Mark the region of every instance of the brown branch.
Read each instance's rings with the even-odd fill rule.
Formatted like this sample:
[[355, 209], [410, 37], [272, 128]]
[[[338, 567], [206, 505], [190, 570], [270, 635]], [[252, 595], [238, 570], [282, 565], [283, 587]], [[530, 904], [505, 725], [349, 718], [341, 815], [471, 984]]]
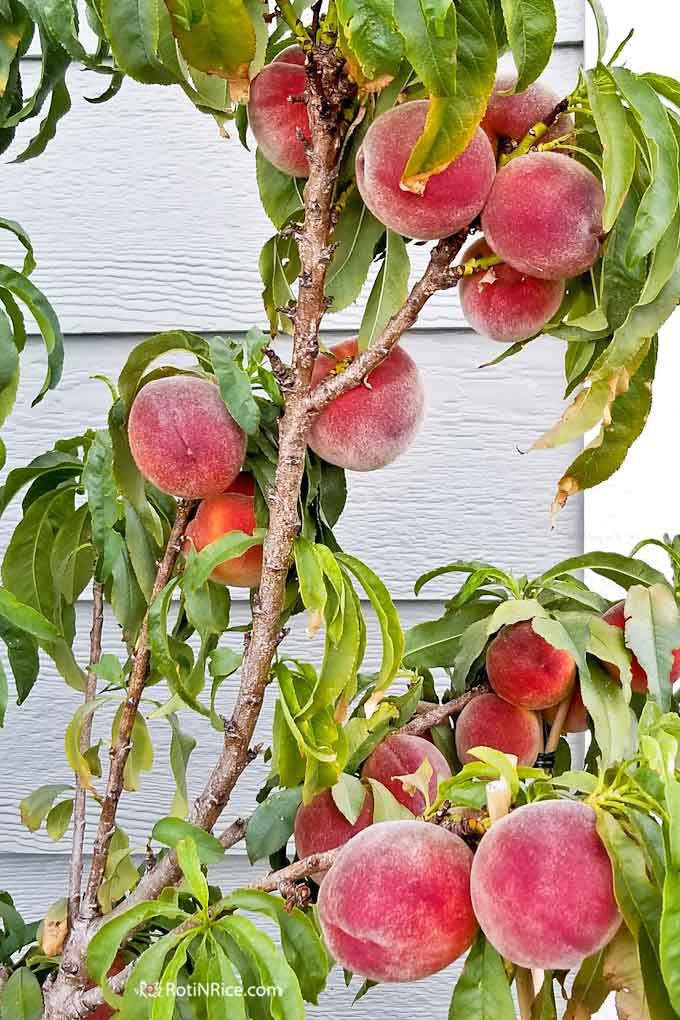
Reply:
[[488, 685], [480, 684], [453, 701], [435, 707], [430, 711], [422, 714], [418, 714], [407, 724], [396, 732], [413, 735], [421, 735], [426, 733], [433, 727], [439, 725], [447, 720], [460, 714], [468, 704], [481, 694], [489, 693], [490, 689]]
[[328, 872], [340, 854], [342, 847], [322, 853], [316, 854], [292, 864], [280, 870], [270, 873], [248, 887], [250, 888], [268, 892], [277, 892], [282, 884], [303, 880], [315, 874]]
[[[80, 776], [76, 774], [76, 790], [74, 800], [74, 821], [69, 883], [69, 928], [73, 926], [80, 912], [86, 815], [87, 790]], [[104, 613], [104, 591], [102, 583], [95, 580], [93, 584], [93, 598], [92, 621], [90, 636], [90, 654], [84, 703], [88, 704], [95, 700], [97, 690], [97, 678], [93, 668], [99, 663], [101, 656]], [[93, 717], [91, 712], [85, 719], [81, 732], [80, 749], [83, 754], [88, 750], [91, 741]]]
[[4, 966], [0, 964], [0, 997], [9, 979], [9, 973], [8, 969]]
[[[133, 652], [133, 664], [116, 741], [110, 752], [110, 764], [105, 796], [102, 805], [93, 851], [93, 856], [88, 883], [82, 909], [85, 917], [92, 920], [98, 913], [97, 895], [104, 877], [110, 843], [114, 833], [118, 806], [123, 790], [124, 772], [130, 751], [133, 727], [148, 677], [150, 657], [148, 610]], [[151, 602], [157, 597], [172, 577], [181, 546], [183, 536], [194, 504], [188, 501], [181, 501], [178, 505], [175, 521], [162, 559], [158, 568], [153, 588]]]

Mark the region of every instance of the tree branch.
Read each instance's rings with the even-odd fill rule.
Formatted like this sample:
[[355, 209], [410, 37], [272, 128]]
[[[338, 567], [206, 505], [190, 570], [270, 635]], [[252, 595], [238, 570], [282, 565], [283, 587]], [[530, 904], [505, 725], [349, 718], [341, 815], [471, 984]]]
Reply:
[[417, 715], [397, 732], [412, 735], [422, 735], [428, 732], [431, 728], [441, 724], [450, 718], [457, 716], [477, 697], [490, 691], [490, 687], [486, 683], [473, 688], [455, 700], [435, 707], [430, 711]]
[[[80, 912], [80, 908], [83, 868], [83, 857], [86, 820], [86, 809], [87, 791], [79, 775], [76, 775], [76, 790], [74, 800], [74, 821], [69, 883], [69, 927], [72, 927]], [[85, 704], [91, 703], [97, 695], [97, 679], [93, 668], [101, 659], [104, 610], [104, 592], [102, 583], [95, 580], [93, 584], [93, 598], [92, 621], [90, 636], [90, 654], [85, 695]], [[83, 754], [88, 750], [91, 740], [93, 717], [91, 713], [85, 717], [81, 733], [80, 749]]]
[[[150, 657], [148, 615], [147, 611], [133, 654], [133, 664], [116, 741], [110, 752], [110, 764], [106, 791], [101, 810], [93, 851], [93, 858], [82, 910], [85, 917], [92, 920], [98, 913], [97, 895], [104, 877], [110, 843], [114, 833], [117, 810], [123, 788], [125, 766], [130, 752], [132, 732], [138, 709], [148, 677]], [[176, 517], [163, 557], [158, 568], [153, 588], [151, 602], [155, 599], [172, 577], [186, 527], [194, 504], [189, 501], [180, 501]]]

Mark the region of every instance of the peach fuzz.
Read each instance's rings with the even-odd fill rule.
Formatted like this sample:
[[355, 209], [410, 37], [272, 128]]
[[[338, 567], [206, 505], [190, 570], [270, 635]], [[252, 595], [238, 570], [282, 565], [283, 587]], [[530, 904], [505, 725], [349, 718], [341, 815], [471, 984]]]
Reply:
[[[643, 695], [648, 693], [648, 676], [635, 655], [631, 651], [632, 690]], [[604, 621], [625, 632], [626, 617], [625, 612], [625, 600], [611, 607], [603, 616]], [[673, 664], [669, 682], [672, 686], [680, 677], [680, 648], [673, 651]], [[618, 667], [611, 663], [603, 662], [603, 665], [609, 674], [616, 680], [621, 679]]]
[[184, 374], [152, 380], [142, 387], [135, 398], [129, 415], [128, 432], [131, 452], [141, 474], [161, 490], [174, 496], [189, 499], [200, 499], [216, 495], [229, 488], [240, 472], [246, 452], [246, 436], [229, 414], [216, 384], [208, 379]]
[[488, 196], [496, 173], [495, 155], [487, 135], [479, 128], [466, 150], [444, 170], [429, 179], [423, 196], [404, 189], [401, 184], [402, 176], [412, 151], [423, 131], [428, 111], [428, 100], [405, 103], [387, 112], [376, 119], [367, 132], [356, 159], [357, 185], [367, 208], [387, 227], [403, 235], [420, 240], [433, 240], [446, 237], [469, 225], [481, 211]]
[[264, 156], [279, 170], [292, 176], [306, 177], [310, 171], [304, 144], [297, 132], [301, 132], [306, 139], [311, 138], [306, 104], [291, 100], [304, 94], [306, 83], [306, 75], [304, 67], [304, 55], [300, 47], [294, 46], [284, 51], [271, 63], [262, 69], [251, 83], [248, 110], [250, 128]]
[[[580, 687], [577, 686], [572, 697], [566, 718], [562, 728], [562, 733], [584, 733], [589, 731], [588, 713], [582, 698]], [[557, 714], [558, 705], [544, 711], [543, 716], [547, 724], [552, 726]]]
[[[329, 463], [354, 471], [372, 471], [388, 465], [405, 451], [419, 430], [423, 418], [425, 397], [421, 376], [415, 361], [398, 345], [379, 366], [372, 371], [365, 383], [352, 389], [335, 400], [319, 414], [312, 426], [309, 439], [310, 448]], [[312, 383], [316, 385], [330, 375], [342, 370], [359, 354], [355, 337], [332, 347], [329, 354], [319, 354], [314, 367]]]
[[[476, 332], [498, 342], [513, 343], [529, 339], [539, 333], [559, 309], [564, 296], [565, 281], [539, 279], [519, 272], [508, 264], [503, 263], [485, 271], [481, 270], [462, 279], [459, 284], [460, 299], [465, 319]], [[480, 239], [465, 252], [464, 260], [485, 258], [494, 254], [484, 239]]]
[[[229, 533], [237, 531], [252, 534], [257, 529], [253, 498], [233, 491], [201, 501], [195, 516], [187, 528], [185, 550], [190, 544], [199, 552], [214, 541]], [[217, 583], [234, 587], [253, 588], [258, 586], [261, 578], [263, 549], [260, 544], [248, 550], [242, 555], [219, 564], [211, 574], [211, 579]]]
[[613, 938], [621, 922], [613, 888], [612, 868], [605, 848], [597, 833], [595, 811], [585, 803], [571, 801], [543, 801], [518, 808], [495, 823], [483, 837], [474, 859], [471, 880], [472, 901], [477, 920], [490, 942], [503, 957], [524, 968], [546, 970], [568, 970], [578, 966], [584, 958], [596, 953]]
[[[536, 81], [523, 92], [514, 94], [512, 91], [517, 84], [517, 72], [511, 69], [499, 72], [481, 127], [493, 137], [510, 139], [518, 143], [527, 135], [530, 129], [550, 116], [560, 102], [561, 97], [543, 81]], [[574, 130], [574, 120], [572, 115], [567, 113], [561, 115], [540, 141], [547, 142], [566, 135]]]
[[471, 946], [477, 927], [470, 900], [470, 875], [472, 853], [460, 838], [436, 826], [416, 821], [397, 821], [373, 825], [354, 837], [344, 848], [322, 884], [318, 902], [319, 918], [329, 952], [341, 967], [375, 981], [393, 983], [420, 980], [448, 966]]
[[421, 792], [409, 793], [397, 777], [415, 774], [425, 760], [429, 761], [433, 772], [429, 782], [429, 801], [434, 804], [439, 783], [451, 777], [451, 770], [445, 758], [433, 744], [421, 737], [408, 734], [394, 734], [379, 744], [366, 761], [362, 770], [362, 778], [376, 780], [388, 789], [397, 800], [415, 815], [422, 815], [427, 807], [425, 798]]
[[543, 733], [541, 720], [535, 713], [512, 705], [493, 694], [485, 694], [479, 696], [468, 704], [458, 718], [455, 729], [456, 747], [459, 760], [463, 764], [479, 760], [468, 753], [471, 748], [485, 746], [516, 756], [520, 765], [533, 766], [539, 753], [543, 750]]
[[536, 711], [552, 707], [563, 701], [573, 689], [576, 677], [576, 665], [572, 656], [567, 652], [553, 647], [534, 631], [530, 621], [524, 621], [503, 629], [489, 646], [486, 658], [486, 668], [489, 681], [495, 693], [501, 698], [518, 707]]
[[352, 838], [371, 824], [373, 815], [373, 801], [370, 791], [366, 790], [364, 801], [361, 812], [354, 824], [350, 823], [336, 806], [331, 791], [327, 790], [317, 795], [308, 805], [301, 805], [295, 817], [294, 834], [298, 857], [304, 858], [343, 846]]
[[488, 243], [497, 255], [520, 272], [540, 279], [555, 280], [576, 277], [590, 268], [598, 258], [603, 230], [602, 217], [604, 194], [601, 184], [588, 169], [567, 156], [552, 152], [535, 152], [514, 159], [499, 171], [482, 216], [482, 227]]

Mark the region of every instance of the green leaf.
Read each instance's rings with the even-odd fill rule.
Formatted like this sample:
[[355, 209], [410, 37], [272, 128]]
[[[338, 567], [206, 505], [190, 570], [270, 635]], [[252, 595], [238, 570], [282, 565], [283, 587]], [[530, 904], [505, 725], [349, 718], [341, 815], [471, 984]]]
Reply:
[[54, 85], [47, 114], [41, 123], [38, 132], [25, 149], [16, 157], [15, 162], [20, 163], [27, 161], [43, 153], [49, 142], [55, 137], [58, 123], [71, 110], [71, 98], [65, 81], [61, 80]]
[[264, 210], [276, 228], [280, 230], [295, 214], [303, 210], [303, 197], [304, 179], [295, 178], [278, 170], [266, 158], [258, 147], [256, 155], [256, 175], [260, 198]]
[[584, 960], [574, 980], [564, 1020], [590, 1020], [591, 1016], [599, 1010], [609, 995], [610, 990], [604, 980], [603, 969], [604, 949]]
[[140, 383], [149, 365], [163, 355], [172, 351], [186, 351], [193, 354], [201, 361], [207, 361], [209, 355], [208, 346], [200, 336], [183, 330], [176, 330], [153, 335], [140, 343], [132, 350], [119, 376], [118, 385], [120, 396], [128, 412], [138, 391]]
[[589, 99], [595, 122], [603, 147], [604, 163], [605, 205], [603, 215], [603, 227], [606, 233], [611, 230], [620, 212], [633, 180], [635, 170], [637, 153], [635, 138], [629, 126], [626, 110], [616, 92], [616, 86], [608, 69], [600, 64], [595, 70], [586, 72], [585, 77]]
[[0, 615], [0, 637], [6, 645], [9, 660], [17, 691], [17, 702], [20, 706], [29, 695], [37, 680], [40, 666], [38, 654], [38, 647], [34, 638], [12, 625]]
[[292, 332], [291, 320], [278, 310], [295, 302], [295, 294], [291, 286], [300, 274], [300, 261], [297, 243], [294, 237], [282, 238], [277, 234], [263, 246], [259, 261], [259, 270], [264, 287], [263, 300], [273, 337], [280, 329], [288, 333]]
[[188, 814], [187, 768], [189, 759], [197, 744], [195, 738], [181, 730], [178, 717], [173, 713], [166, 717], [172, 731], [170, 750], [170, 762], [176, 788], [170, 810], [174, 817], [183, 818]]
[[501, 0], [508, 38], [518, 73], [516, 92], [523, 92], [539, 77], [546, 67], [551, 57], [557, 29], [557, 24], [554, 0]]
[[56, 487], [61, 482], [80, 474], [82, 467], [82, 463], [78, 457], [56, 450], [51, 450], [37, 457], [27, 465], [10, 471], [4, 484], [0, 490], [0, 514], [4, 512], [17, 494], [24, 486], [37, 479], [42, 479], [52, 487]]
[[46, 829], [49, 837], [52, 841], [57, 842], [64, 836], [70, 824], [73, 813], [74, 805], [73, 799], [67, 799], [56, 805], [49, 812], [46, 819]]
[[325, 288], [326, 296], [333, 301], [329, 310], [331, 314], [341, 311], [356, 301], [361, 292], [373, 261], [376, 248], [385, 231], [384, 227], [367, 209], [357, 189], [353, 187], [343, 207], [338, 221], [333, 231], [333, 243], [337, 245], [328, 268]]
[[[127, 984], [122, 1003], [123, 1014], [127, 1020], [149, 1020], [150, 1005], [152, 1001], [139, 994], [140, 987], [153, 986], [159, 982], [166, 958], [171, 950], [181, 942], [186, 935], [172, 931], [153, 942], [142, 954], [136, 962]], [[239, 1020], [236, 1012], [234, 1020]], [[112, 940], [119, 937], [114, 935]]]
[[603, 0], [587, 0], [595, 19], [598, 39], [598, 62], [602, 62], [605, 56], [608, 42], [608, 24], [603, 2]]
[[202, 0], [201, 5], [191, 6], [192, 19], [189, 23], [184, 15], [186, 7], [184, 0], [165, 0], [173, 21], [173, 29], [183, 56], [192, 67], [228, 80], [232, 99], [237, 102], [247, 97], [250, 64], [256, 55], [256, 39], [255, 28], [243, 0]]
[[65, 518], [55, 536], [51, 552], [51, 570], [59, 592], [68, 605], [73, 605], [81, 594], [92, 577], [94, 566], [94, 551], [90, 541], [90, 517], [88, 504], [84, 504]]
[[3, 664], [0, 660], [0, 729], [4, 726], [7, 707], [9, 699], [9, 688], [7, 675]]
[[157, 569], [157, 559], [156, 550], [136, 510], [128, 501], [124, 499], [123, 504], [125, 519], [125, 539], [130, 559], [137, 581], [147, 603], [151, 601]]
[[404, 39], [406, 56], [432, 97], [451, 97], [456, 95], [456, 71], [457, 27], [456, 8], [450, 0], [394, 0], [394, 14], [398, 27]]
[[[218, 982], [222, 987], [236, 989], [238, 990], [230, 1003], [230, 1020], [247, 1020], [244, 994], [238, 992], [240, 983], [236, 970], [220, 944], [211, 933], [210, 938], [211, 953], [208, 966], [210, 982]], [[209, 998], [206, 1003], [207, 1011], [207, 1020], [223, 1020], [223, 1014], [224, 1008], [219, 999]]]
[[611, 72], [623, 96], [630, 106], [645, 140], [650, 159], [650, 182], [638, 209], [635, 230], [629, 246], [630, 260], [645, 256], [659, 243], [677, 211], [680, 182], [678, 163], [678, 145], [665, 107], [649, 84], [625, 68], [616, 66]]
[[645, 931], [652, 945], [658, 947], [659, 941], [662, 901], [661, 892], [651, 882], [647, 874], [644, 855], [641, 849], [627, 834], [619, 822], [605, 810], [597, 809], [597, 830], [606, 848], [612, 864], [616, 899], [628, 929], [637, 938], [641, 930]]
[[666, 874], [663, 890], [663, 905], [660, 934], [660, 960], [662, 973], [671, 1002], [676, 1013], [680, 1012], [680, 875], [675, 869], [669, 869]]
[[39, 830], [58, 797], [64, 793], [72, 791], [73, 787], [69, 785], [59, 784], [43, 785], [21, 801], [19, 807], [22, 824], [31, 832], [35, 832]]
[[279, 791], [272, 794], [256, 808], [248, 823], [246, 834], [246, 847], [251, 864], [270, 856], [285, 846], [292, 834], [295, 816], [302, 800], [302, 789], [298, 788]]
[[626, 601], [626, 643], [634, 653], [648, 677], [649, 693], [664, 712], [671, 708], [672, 685], [670, 681], [674, 658], [674, 649], [680, 647], [680, 613], [673, 594], [667, 585], [657, 584], [650, 587], [635, 586], [630, 589]]
[[73, 770], [80, 778], [84, 786], [90, 787], [93, 776], [90, 765], [88, 761], [81, 750], [81, 744], [82, 728], [86, 720], [103, 705], [110, 703], [114, 700], [110, 695], [98, 695], [94, 700], [85, 703], [77, 708], [66, 730], [64, 738], [65, 755], [68, 763]]
[[354, 776], [343, 773], [336, 785], [331, 788], [331, 794], [335, 805], [346, 820], [353, 826], [357, 821], [363, 809], [367, 795], [366, 790], [361, 780]]
[[191, 836], [185, 836], [178, 841], [175, 847], [178, 862], [191, 893], [204, 909], [207, 909], [209, 901], [209, 893], [208, 884], [201, 867], [201, 862], [196, 844]]
[[42, 642], [51, 642], [59, 639], [59, 631], [41, 613], [29, 606], [19, 602], [12, 593], [0, 587], [0, 614], [15, 627]]
[[215, 836], [188, 822], [176, 817], [166, 817], [156, 822], [152, 830], [152, 838], [165, 845], [175, 848], [180, 840], [190, 840], [194, 843], [202, 864], [209, 865], [217, 863], [224, 857], [225, 849]]
[[315, 552], [315, 546], [301, 535], [295, 541], [294, 549], [295, 563], [300, 589], [300, 594], [304, 605], [308, 612], [322, 614], [326, 606], [327, 594], [323, 570]]
[[237, 363], [235, 346], [221, 337], [214, 337], [209, 340], [210, 355], [222, 398], [233, 419], [249, 435], [256, 433], [259, 427], [260, 419], [259, 407], [253, 395], [250, 380], [245, 370]]
[[54, 389], [60, 381], [63, 367], [64, 349], [63, 337], [58, 320], [53, 308], [42, 293], [27, 277], [7, 266], [0, 265], [0, 288], [4, 288], [24, 303], [33, 316], [37, 324], [48, 354], [46, 376], [40, 391], [33, 401], [33, 406], [40, 402], [49, 389]]
[[375, 688], [376, 692], [384, 691], [389, 687], [401, 663], [404, 649], [404, 637], [398, 613], [386, 587], [373, 571], [354, 557], [341, 553], [335, 558], [356, 577], [369, 599], [379, 623], [382, 637], [382, 660]]
[[[134, 721], [130, 741], [130, 750], [125, 764], [124, 775], [124, 788], [126, 792], [135, 792], [140, 789], [142, 772], [150, 772], [153, 766], [154, 756], [153, 749], [146, 721], [141, 713], [137, 711]], [[119, 733], [120, 723], [125, 704], [124, 701], [115, 715], [112, 728], [111, 745], [115, 746]]]
[[515, 1020], [515, 1011], [511, 992], [502, 959], [483, 934], [479, 933], [467, 956], [463, 970], [456, 984], [449, 1012], [449, 1020], [490, 1020]]
[[325, 990], [329, 966], [329, 961], [321, 941], [309, 916], [297, 909], [288, 910], [282, 900], [263, 892], [250, 890], [237, 890], [228, 896], [226, 905], [250, 912], [261, 913], [275, 921], [280, 929], [282, 947], [287, 960], [300, 982], [300, 988], [305, 1001], [318, 1005], [318, 996]]
[[496, 602], [481, 602], [464, 605], [461, 609], [447, 612], [437, 620], [416, 625], [406, 632], [405, 645], [404, 664], [407, 669], [427, 669], [452, 666], [460, 647], [461, 639], [471, 625], [487, 618], [491, 615], [497, 606]]
[[[495, 81], [497, 61], [496, 37], [487, 4], [472, 0], [459, 0], [456, 6], [458, 41], [458, 57], [455, 95], [448, 93], [437, 95], [431, 100], [424, 132], [411, 154], [403, 176], [403, 184], [410, 190], [422, 193], [429, 177], [443, 170], [468, 147], [485, 112]], [[402, 30], [406, 36], [413, 29], [410, 25], [411, 12], [415, 5], [412, 0], [398, 0], [394, 10], [400, 23], [400, 11], [407, 20]], [[451, 51], [447, 43], [449, 58]]]
[[379, 781], [369, 778], [368, 781], [370, 785], [373, 798], [373, 823], [407, 820], [413, 820], [414, 816], [412, 812], [398, 801], [391, 792]]
[[24, 965], [20, 967], [10, 976], [2, 995], [2, 1016], [8, 1020], [41, 1020], [43, 1013], [43, 999], [40, 985], [33, 971]]
[[400, 235], [388, 229], [386, 237], [385, 257], [366, 305], [358, 336], [358, 350], [365, 350], [380, 340], [384, 328], [392, 317], [404, 303], [407, 297], [410, 271], [410, 262], [405, 242]]
[[658, 583], [667, 583], [664, 575], [641, 559], [603, 551], [594, 551], [567, 559], [552, 567], [532, 583], [532, 588], [541, 587], [552, 579], [586, 570], [590, 570], [612, 581], [627, 590], [634, 584], [652, 585]]
[[175, 1005], [179, 980], [179, 975], [187, 960], [189, 944], [200, 934], [197, 929], [186, 932], [169, 959], [161, 976], [160, 983], [163, 993], [153, 999], [151, 1010], [151, 1020], [172, 1020], [175, 1015]]
[[362, 72], [369, 83], [375, 82], [382, 86], [398, 74], [403, 54], [403, 42], [396, 28], [392, 0], [338, 0], [336, 5], [338, 19], [342, 30], [344, 43], [359, 64]]
[[277, 989], [277, 994], [271, 997], [269, 1004], [273, 1020], [304, 1020], [304, 1006], [299, 984], [294, 972], [285, 958], [277, 950], [272, 940], [245, 918], [235, 915], [222, 920], [219, 924], [253, 960], [261, 976], [263, 985]]
[[[13, 234], [25, 249], [26, 253], [24, 260], [22, 271], [24, 276], [29, 276], [35, 268], [36, 264], [33, 247], [30, 237], [21, 225], [15, 221], [0, 217], [0, 229], [5, 230]], [[0, 30], [0, 48], [2, 45], [2, 30]]]
[[235, 531], [224, 535], [208, 545], [200, 553], [188, 556], [183, 585], [185, 591], [198, 589], [207, 582], [215, 567], [231, 559], [239, 557], [252, 548], [262, 544], [264, 531], [258, 530], [251, 536], [239, 531]]
[[140, 82], [167, 85], [177, 81], [179, 76], [163, 66], [159, 57], [162, 22], [167, 31], [168, 14], [163, 4], [156, 0], [100, 0], [99, 11], [112, 52], [118, 65], [126, 74]]

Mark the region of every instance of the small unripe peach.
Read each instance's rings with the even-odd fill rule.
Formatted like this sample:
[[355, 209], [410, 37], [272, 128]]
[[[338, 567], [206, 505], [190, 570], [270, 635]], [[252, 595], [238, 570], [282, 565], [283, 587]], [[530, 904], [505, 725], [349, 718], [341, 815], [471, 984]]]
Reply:
[[164, 492], [187, 499], [198, 499], [216, 495], [229, 488], [241, 470], [246, 451], [246, 436], [229, 414], [216, 384], [207, 379], [184, 374], [154, 380], [144, 385], [135, 398], [129, 415], [128, 430], [131, 453], [141, 474]]
[[[535, 125], [543, 121], [553, 113], [561, 98], [552, 88], [542, 81], [536, 81], [521, 93], [507, 94], [516, 87], [517, 73], [513, 70], [499, 72], [482, 125], [482, 127], [497, 138], [508, 138], [517, 142], [521, 141]], [[567, 135], [574, 130], [574, 118], [566, 113], [560, 116], [540, 141], [546, 142]]]
[[357, 185], [367, 208], [387, 227], [405, 236], [422, 240], [432, 240], [446, 237], [469, 225], [481, 211], [489, 194], [497, 170], [491, 142], [481, 128], [477, 130], [467, 149], [441, 172], [429, 178], [423, 195], [404, 190], [401, 180], [412, 151], [423, 131], [428, 111], [428, 101], [413, 101], [396, 107], [377, 118], [368, 131], [356, 158], [356, 175]]
[[[481, 270], [461, 280], [459, 286], [462, 309], [468, 323], [478, 333], [500, 342], [513, 343], [529, 339], [539, 333], [559, 309], [564, 296], [565, 281], [540, 279], [519, 272], [508, 264], [504, 263], [485, 270]], [[484, 239], [480, 239], [465, 253], [465, 260], [484, 258], [494, 254]]]
[[[192, 545], [198, 553], [216, 540], [229, 533], [238, 531], [252, 535], [257, 528], [253, 498], [236, 492], [229, 492], [201, 502], [194, 518], [186, 529], [187, 546]], [[253, 588], [259, 585], [262, 568], [262, 545], [252, 547], [240, 556], [226, 561], [218, 565], [211, 574], [211, 580], [221, 584], [236, 587]]]
[[587, 168], [565, 155], [552, 152], [536, 152], [515, 158], [499, 171], [482, 216], [482, 227], [488, 243], [497, 255], [520, 272], [538, 278], [553, 280], [573, 278], [590, 269], [599, 256], [603, 228], [602, 221], [604, 194], [601, 184]]
[[523, 806], [493, 824], [484, 836], [474, 857], [471, 880], [472, 901], [477, 919], [490, 942], [503, 957], [523, 968], [545, 970], [569, 970], [580, 965], [582, 960], [603, 948], [614, 936], [622, 920], [614, 896], [612, 868], [605, 848], [597, 832], [595, 811], [582, 802], [550, 800]]
[[414, 775], [426, 760], [433, 770], [428, 785], [429, 803], [435, 803], [439, 783], [451, 777], [451, 771], [447, 761], [438, 749], [429, 741], [415, 735], [396, 733], [379, 744], [363, 765], [362, 778], [376, 780], [388, 789], [396, 799], [415, 815], [423, 814], [427, 806], [425, 797], [419, 790], [409, 791], [398, 777]]
[[301, 47], [293, 46], [285, 50], [259, 73], [251, 83], [248, 110], [250, 127], [263, 154], [278, 169], [293, 176], [306, 177], [310, 171], [303, 139], [310, 140], [309, 118], [306, 105], [298, 100], [304, 95], [306, 85], [305, 58]]
[[568, 652], [555, 648], [534, 631], [531, 621], [523, 621], [503, 629], [491, 643], [487, 651], [486, 666], [489, 682], [497, 695], [510, 703], [519, 707], [536, 711], [552, 707], [563, 701], [572, 691], [576, 676], [576, 663]]
[[319, 917], [326, 943], [333, 958], [344, 968], [372, 980], [382, 982], [403, 982], [420, 980], [448, 966], [470, 947], [478, 929], [470, 901], [471, 851], [460, 838], [434, 825], [413, 821], [396, 821], [370, 826], [347, 843], [322, 884], [318, 904]]
[[[424, 410], [424, 390], [419, 370], [413, 359], [398, 345], [363, 383], [334, 400], [315, 420], [310, 431], [309, 447], [329, 463], [354, 471], [372, 471], [388, 465], [406, 450], [420, 428]], [[313, 385], [317, 385], [327, 376], [343, 370], [358, 355], [357, 340], [353, 338], [334, 346], [328, 354], [322, 354], [317, 358], [313, 374]]]
[[485, 746], [516, 756], [520, 765], [533, 766], [539, 753], [543, 750], [543, 734], [541, 721], [534, 712], [514, 706], [493, 694], [480, 695], [468, 704], [458, 718], [455, 729], [456, 747], [459, 760], [463, 764], [479, 760], [467, 752], [472, 748]]

